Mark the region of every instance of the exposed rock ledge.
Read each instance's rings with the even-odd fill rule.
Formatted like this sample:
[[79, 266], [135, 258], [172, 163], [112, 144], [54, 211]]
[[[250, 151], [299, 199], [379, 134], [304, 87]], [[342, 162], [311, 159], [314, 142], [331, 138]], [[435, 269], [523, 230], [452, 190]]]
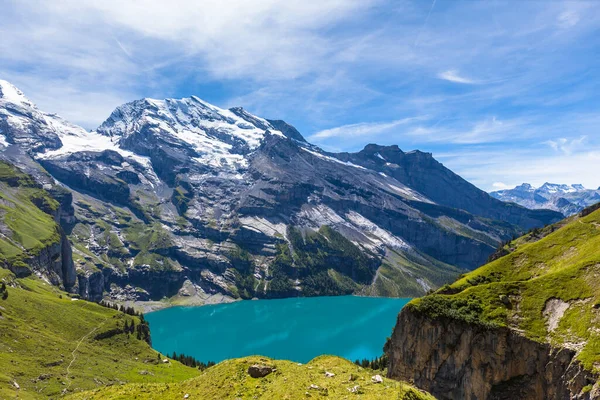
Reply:
[[490, 329], [451, 319], [431, 319], [407, 307], [400, 313], [391, 339], [385, 347], [390, 361], [388, 377], [412, 382], [418, 387], [429, 392], [440, 399], [493, 400], [540, 399], [600, 399], [600, 388], [597, 382], [598, 376], [584, 369], [578, 361], [574, 360], [575, 352], [571, 350], [554, 348], [548, 344], [535, 342], [508, 328], [498, 328]]

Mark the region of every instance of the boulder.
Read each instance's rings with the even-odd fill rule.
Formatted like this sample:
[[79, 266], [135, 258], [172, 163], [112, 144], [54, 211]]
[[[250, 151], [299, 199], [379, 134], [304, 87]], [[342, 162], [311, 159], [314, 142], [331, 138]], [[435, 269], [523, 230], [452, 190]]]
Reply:
[[251, 377], [256, 378], [261, 378], [266, 376], [270, 374], [275, 371], [275, 367], [262, 364], [253, 364], [255, 365], [251, 365], [248, 369], [248, 373]]
[[359, 393], [360, 387], [359, 385], [356, 385], [351, 388], [348, 388], [348, 392], [349, 391], [352, 393]]

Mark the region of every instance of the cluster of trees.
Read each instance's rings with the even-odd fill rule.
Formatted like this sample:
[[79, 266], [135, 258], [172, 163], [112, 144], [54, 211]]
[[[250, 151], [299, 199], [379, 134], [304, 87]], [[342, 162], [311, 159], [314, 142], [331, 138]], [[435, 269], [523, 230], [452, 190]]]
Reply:
[[125, 321], [125, 325], [122, 332], [129, 334], [136, 334], [137, 339], [146, 341], [151, 346], [151, 340], [149, 324], [144, 318], [144, 314], [136, 310], [132, 307], [128, 307], [108, 302], [103, 300], [97, 303], [105, 307], [119, 311], [131, 316], [138, 317], [140, 321], [138, 325], [135, 324], [135, 320], [132, 320], [130, 325], [128, 320]]
[[355, 360], [355, 364], [364, 368], [369, 368], [375, 370], [384, 370], [388, 365], [388, 358], [386, 354], [385, 354], [380, 357], [377, 357], [372, 360], [365, 359], [361, 360]]
[[2, 293], [2, 299], [5, 300], [8, 298], [8, 291], [5, 283], [3, 281], [0, 286], [0, 293]]
[[176, 352], [173, 352], [171, 359], [178, 361], [183, 364], [190, 367], [197, 368], [202, 371], [215, 365], [215, 362], [211, 361], [206, 363], [199, 361], [192, 356], [188, 356], [182, 353], [178, 355]]
[[107, 308], [113, 309], [117, 311], [119, 311], [132, 316], [143, 317], [143, 315], [141, 312], [137, 311], [132, 307], [128, 307], [109, 302], [102, 300], [98, 303], [98, 304]]

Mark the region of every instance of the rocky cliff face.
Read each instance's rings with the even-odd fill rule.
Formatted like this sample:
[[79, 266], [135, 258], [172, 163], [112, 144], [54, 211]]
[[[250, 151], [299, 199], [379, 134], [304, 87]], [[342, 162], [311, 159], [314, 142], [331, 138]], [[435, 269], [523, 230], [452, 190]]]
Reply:
[[554, 348], [550, 345], [533, 341], [514, 330], [506, 328], [490, 328], [446, 318], [434, 319], [416, 312], [409, 307], [400, 313], [394, 332], [385, 349], [390, 361], [388, 377], [412, 382], [418, 387], [428, 391], [438, 399], [493, 400], [504, 400], [527, 399], [535, 400], [556, 399], [585, 399], [600, 398], [600, 389], [596, 383], [599, 376], [584, 369], [575, 358], [576, 352], [565, 348]]
[[390, 359], [389, 376], [409, 380], [442, 399], [593, 399], [600, 398], [600, 218], [600, 207], [596, 205], [558, 223], [534, 230], [519, 238], [507, 242], [492, 261], [431, 294], [411, 301], [400, 313], [394, 332], [385, 348]]
[[70, 195], [59, 188], [53, 191], [58, 201], [32, 177], [13, 165], [0, 160], [0, 263], [20, 277], [34, 273], [44, 277], [53, 284], [60, 286], [69, 291], [74, 290], [77, 282], [70, 241], [60, 225], [61, 221], [69, 221], [72, 216], [71, 211]]
[[[120, 106], [92, 133], [40, 110], [9, 83], [0, 80], [0, 158], [19, 166], [42, 186], [63, 191], [54, 195], [61, 205], [58, 218], [71, 243], [81, 295], [96, 299], [105, 295], [157, 300], [193, 291], [202, 299], [217, 296], [240, 298], [359, 293], [371, 295], [418, 296], [449, 281], [463, 271], [481, 265], [500, 242], [521, 231], [560, 219], [559, 213], [521, 208], [497, 201], [445, 168], [426, 152], [404, 152], [396, 146], [369, 145], [359, 153], [332, 154], [308, 143], [296, 129], [283, 121], [262, 119], [240, 108], [222, 109], [197, 98], [134, 101]], [[186, 281], [195, 289], [180, 291]]]

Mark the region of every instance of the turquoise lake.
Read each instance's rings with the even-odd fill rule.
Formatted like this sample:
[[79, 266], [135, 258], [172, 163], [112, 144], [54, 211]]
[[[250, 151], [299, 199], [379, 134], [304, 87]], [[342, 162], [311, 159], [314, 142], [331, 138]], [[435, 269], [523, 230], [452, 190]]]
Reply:
[[285, 359], [304, 363], [319, 355], [326, 354], [336, 355], [352, 360], [366, 358], [371, 359], [382, 355], [386, 338], [390, 336], [400, 310], [411, 299], [400, 299], [342, 296], [338, 297], [295, 298], [271, 300], [242, 301], [228, 304], [210, 305], [198, 307], [174, 307], [146, 314], [146, 318], [150, 323], [153, 347], [164, 354], [170, 355], [174, 352], [190, 355], [201, 361], [215, 361], [252, 355], [262, 355], [277, 359]]

